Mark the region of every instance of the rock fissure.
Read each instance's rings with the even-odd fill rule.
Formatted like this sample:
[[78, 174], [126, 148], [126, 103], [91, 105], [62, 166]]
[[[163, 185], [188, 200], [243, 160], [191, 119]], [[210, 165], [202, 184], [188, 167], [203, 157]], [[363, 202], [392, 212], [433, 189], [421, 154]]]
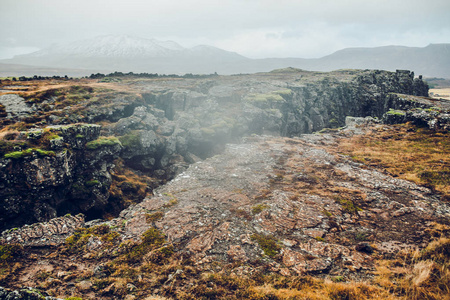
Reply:
[[[9, 140], [2, 145], [8, 150], [0, 160], [2, 227], [1, 245], [19, 244], [30, 249], [50, 246], [70, 249], [75, 262], [86, 259], [94, 269], [113, 259], [150, 260], [174, 252], [180, 257], [187, 257], [201, 271], [214, 270], [214, 264], [229, 268], [236, 274], [264, 269], [285, 276], [334, 274], [362, 279], [374, 269], [374, 250], [383, 255], [424, 246], [431, 223], [438, 220], [449, 223], [450, 207], [428, 188], [394, 177], [390, 174], [354, 161], [335, 150], [340, 140], [382, 125], [375, 117], [389, 123], [411, 121], [435, 130], [445, 130], [449, 124], [446, 120], [447, 104], [428, 99], [426, 84], [409, 72], [361, 71], [356, 75], [347, 70], [330, 74], [306, 74], [300, 73], [259, 75], [260, 84], [251, 83], [250, 77], [226, 78], [205, 82], [187, 81], [174, 88], [173, 82], [164, 83], [151, 81], [134, 83], [141, 96], [107, 99], [98, 111], [91, 105], [86, 105], [72, 119], [78, 122], [102, 120], [102, 124], [59, 124], [63, 117], [45, 119], [52, 124], [33, 131], [11, 131]], [[29, 112], [21, 111], [7, 116], [10, 120], [21, 121]], [[38, 263], [28, 256], [29, 266], [23, 266], [19, 272], [24, 275]], [[63, 258], [55, 261], [55, 270], [63, 271]], [[309, 133], [338, 125], [344, 129], [328, 129], [319, 134]], [[17, 286], [35, 279], [25, 279], [13, 279]], [[109, 220], [92, 220], [109, 213]], [[346, 118], [347, 115], [372, 118]]]

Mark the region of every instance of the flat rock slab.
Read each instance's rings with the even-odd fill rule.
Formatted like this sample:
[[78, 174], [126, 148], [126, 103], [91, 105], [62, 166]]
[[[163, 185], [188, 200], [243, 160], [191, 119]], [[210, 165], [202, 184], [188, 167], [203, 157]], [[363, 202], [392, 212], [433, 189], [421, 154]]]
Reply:
[[25, 99], [15, 94], [8, 94], [4, 95], [0, 95], [0, 103], [4, 106], [9, 118], [13, 117], [24, 116], [25, 116], [32, 112], [32, 109], [25, 103]]

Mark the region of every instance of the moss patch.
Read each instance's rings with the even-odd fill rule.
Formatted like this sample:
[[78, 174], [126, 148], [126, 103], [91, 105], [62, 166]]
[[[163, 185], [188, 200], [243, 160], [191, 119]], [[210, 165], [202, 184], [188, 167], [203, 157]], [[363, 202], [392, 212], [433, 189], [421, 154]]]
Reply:
[[117, 232], [111, 230], [110, 226], [104, 225], [99, 225], [89, 228], [80, 228], [75, 231], [73, 235], [67, 238], [65, 242], [66, 250], [70, 253], [76, 253], [81, 252], [85, 250], [85, 246], [90, 238], [94, 236], [99, 237], [102, 242], [110, 245], [114, 244], [119, 236]]
[[161, 219], [164, 215], [164, 213], [159, 211], [154, 213], [148, 214], [146, 214], [146, 222], [148, 223], [152, 223], [157, 221]]
[[21, 151], [16, 151], [8, 153], [4, 155], [4, 158], [11, 159], [19, 159], [28, 156], [33, 156], [31, 155], [36, 154], [40, 157], [51, 156], [55, 156], [55, 152], [53, 151], [41, 150], [43, 149], [30, 148], [32, 149], [28, 149]]
[[385, 113], [389, 115], [404, 116], [406, 115], [406, 112], [401, 110], [399, 110], [389, 109], [389, 111]]
[[0, 245], [0, 264], [3, 264], [8, 262], [18, 255], [20, 255], [22, 248], [20, 245]]
[[359, 211], [362, 211], [362, 209], [355, 205], [356, 204], [352, 201], [347, 199], [343, 199], [338, 197], [335, 197], [335, 200], [341, 204], [344, 212], [350, 213], [351, 214], [355, 214]]
[[252, 207], [252, 214], [255, 215], [260, 213], [264, 210], [268, 208], [269, 208], [269, 206], [264, 204], [259, 204]]
[[127, 148], [138, 147], [140, 144], [140, 131], [131, 131], [131, 132], [123, 136], [121, 136], [120, 135], [119, 140], [122, 144], [122, 146]]
[[139, 261], [146, 254], [152, 250], [160, 246], [165, 242], [165, 235], [155, 228], [151, 227], [151, 228], [144, 232], [142, 236], [142, 242], [139, 244], [124, 244], [123, 246], [125, 254], [122, 258], [122, 260], [132, 263]]
[[102, 147], [112, 146], [116, 145], [120, 145], [122, 143], [115, 137], [103, 137], [105, 136], [98, 138], [97, 140], [91, 141], [86, 144], [86, 148], [90, 150], [94, 150], [98, 149]]
[[274, 257], [279, 253], [281, 249], [281, 245], [278, 245], [277, 240], [272, 236], [260, 234], [252, 234], [251, 237], [252, 240], [257, 242], [261, 248], [264, 252], [264, 254], [270, 257]]

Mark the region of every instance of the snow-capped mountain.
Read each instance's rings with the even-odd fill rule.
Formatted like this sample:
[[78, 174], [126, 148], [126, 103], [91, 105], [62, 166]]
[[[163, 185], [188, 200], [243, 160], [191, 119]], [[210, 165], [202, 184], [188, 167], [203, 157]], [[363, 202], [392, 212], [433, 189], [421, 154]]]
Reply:
[[236, 53], [209, 46], [203, 45], [190, 48], [186, 48], [172, 41], [162, 41], [154, 39], [147, 39], [124, 35], [109, 35], [74, 42], [62, 45], [55, 45], [30, 54], [17, 56], [7, 62], [10, 63], [50, 67], [83, 69], [109, 71], [175, 73], [207, 73], [214, 72], [219, 64], [234, 63], [248, 59]]

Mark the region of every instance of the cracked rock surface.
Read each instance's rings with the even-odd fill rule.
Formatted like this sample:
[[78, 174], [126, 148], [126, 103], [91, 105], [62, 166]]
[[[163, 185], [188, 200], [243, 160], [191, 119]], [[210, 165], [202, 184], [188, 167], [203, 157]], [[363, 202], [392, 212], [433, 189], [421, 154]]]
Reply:
[[[405, 249], [412, 249], [426, 245], [425, 232], [433, 221], [448, 223], [450, 219], [450, 207], [441, 201], [426, 188], [390, 176], [353, 161], [333, 151], [338, 135], [323, 134], [319, 135], [304, 135], [299, 138], [249, 137], [241, 144], [229, 144], [223, 153], [191, 165], [187, 170], [165, 185], [155, 190], [154, 195], [146, 198], [143, 202], [125, 209], [118, 218], [103, 223], [113, 228], [121, 241], [132, 240], [140, 241], [142, 234], [153, 227], [166, 235], [165, 245], [172, 244], [178, 253], [190, 257], [200, 269], [209, 270], [214, 263], [231, 264], [238, 262], [248, 267], [238, 267], [233, 271], [237, 274], [244, 274], [262, 268], [287, 276], [291, 275], [328, 273], [341, 274], [351, 278], [358, 278], [374, 268], [372, 252], [376, 250], [385, 255]], [[78, 216], [55, 219], [50, 222], [3, 233], [2, 242], [17, 241], [30, 246], [46, 245], [38, 232], [55, 233], [55, 237], [68, 234], [85, 221]], [[260, 238], [274, 241], [273, 252], [269, 255]], [[102, 240], [90, 241], [93, 250], [103, 248]], [[160, 214], [160, 219], [148, 221], [148, 216], [156, 213]], [[99, 225], [102, 221], [90, 221], [87, 226]], [[95, 268], [99, 262], [93, 261], [89, 263], [91, 268]], [[48, 238], [55, 244], [64, 240]]]

